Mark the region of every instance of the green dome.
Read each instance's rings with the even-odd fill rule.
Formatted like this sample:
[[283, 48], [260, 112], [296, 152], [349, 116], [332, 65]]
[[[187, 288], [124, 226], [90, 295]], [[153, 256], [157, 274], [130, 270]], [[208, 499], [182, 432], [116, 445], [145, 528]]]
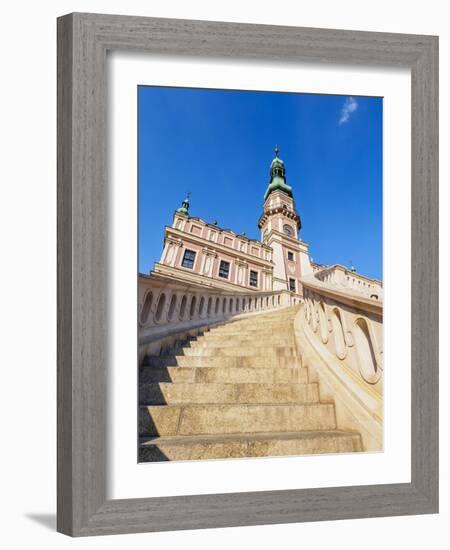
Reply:
[[272, 161], [270, 167], [270, 181], [267, 189], [264, 196], [265, 201], [272, 191], [280, 190], [286, 193], [291, 197], [293, 197], [292, 187], [287, 184], [286, 180], [285, 171], [285, 167], [284, 163], [278, 156], [279, 149], [277, 145], [275, 148], [275, 157]]
[[189, 196], [187, 196], [182, 203], [182, 206], [175, 211], [178, 213], [182, 213], [180, 214], [188, 215], [189, 213]]
[[279, 190], [283, 191], [291, 197], [293, 197], [292, 187], [287, 184], [282, 178], [277, 176], [269, 184], [264, 196], [265, 201], [272, 191]]

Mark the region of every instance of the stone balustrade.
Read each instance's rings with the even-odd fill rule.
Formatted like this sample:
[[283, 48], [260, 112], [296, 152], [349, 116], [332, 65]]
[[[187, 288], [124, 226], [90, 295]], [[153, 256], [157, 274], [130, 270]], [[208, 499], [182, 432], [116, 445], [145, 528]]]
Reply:
[[360, 431], [364, 440], [364, 449], [378, 449], [382, 446], [383, 384], [383, 304], [380, 296], [374, 297], [345, 285], [340, 286], [341, 280], [336, 276], [333, 280], [333, 275], [340, 273], [340, 269], [330, 269], [325, 273], [317, 272], [301, 280], [304, 294], [304, 304], [296, 319], [297, 337], [301, 344], [302, 354], [305, 364], [311, 367], [313, 372], [321, 384], [327, 398], [327, 388], [337, 407], [338, 424], [346, 429]]
[[383, 290], [381, 282], [364, 276], [352, 271], [338, 264], [325, 267], [315, 266], [314, 275], [317, 279], [327, 284], [354, 292], [361, 293], [374, 299], [383, 300]]
[[[301, 303], [301, 297], [286, 290], [262, 292], [247, 292], [237, 291], [233, 292], [176, 280], [155, 272], [150, 275], [139, 274], [139, 344], [141, 357], [150, 350], [151, 346], [154, 342], [172, 342], [174, 335], [194, 335], [199, 331], [237, 316], [256, 314]], [[158, 351], [153, 345], [153, 351]]]
[[330, 283], [322, 283], [310, 277], [302, 280], [304, 291], [304, 306], [303, 311], [306, 322], [316, 340], [340, 361], [344, 361], [369, 384], [378, 384], [382, 379], [383, 364], [382, 311], [382, 302], [377, 298], [368, 298], [356, 293], [350, 293], [347, 287], [344, 293]]

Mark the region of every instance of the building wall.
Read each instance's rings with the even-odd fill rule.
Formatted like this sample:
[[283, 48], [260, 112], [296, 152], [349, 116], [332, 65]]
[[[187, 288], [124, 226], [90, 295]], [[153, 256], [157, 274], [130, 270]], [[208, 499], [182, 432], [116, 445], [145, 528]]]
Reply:
[[[273, 261], [273, 252], [271, 248], [258, 241], [249, 239], [243, 235], [238, 235], [233, 232], [205, 222], [198, 218], [194, 218], [176, 212], [172, 227], [166, 227], [164, 249], [159, 263], [154, 267], [157, 272], [164, 271], [164, 265], [169, 267], [181, 278], [185, 277], [197, 282], [209, 280], [224, 288], [229, 288], [231, 284], [246, 290], [261, 291], [272, 291]], [[195, 252], [195, 260], [192, 268], [182, 266], [183, 259], [186, 249]], [[229, 275], [227, 279], [219, 276], [220, 263], [222, 260], [230, 263]], [[257, 273], [257, 287], [250, 285], [250, 270]]]

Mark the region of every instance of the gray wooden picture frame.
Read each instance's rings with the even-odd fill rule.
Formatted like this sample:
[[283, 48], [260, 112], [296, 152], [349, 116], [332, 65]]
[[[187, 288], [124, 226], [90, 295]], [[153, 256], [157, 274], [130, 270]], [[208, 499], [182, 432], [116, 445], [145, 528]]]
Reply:
[[[438, 512], [438, 37], [380, 33], [75, 13], [58, 18], [58, 481], [57, 530], [75, 536], [267, 524], [430, 513]], [[412, 451], [412, 483], [118, 500], [107, 500], [106, 416], [108, 347], [108, 189], [106, 147], [106, 54], [110, 49], [165, 54], [344, 64], [383, 65], [411, 68], [412, 78], [412, 297]]]

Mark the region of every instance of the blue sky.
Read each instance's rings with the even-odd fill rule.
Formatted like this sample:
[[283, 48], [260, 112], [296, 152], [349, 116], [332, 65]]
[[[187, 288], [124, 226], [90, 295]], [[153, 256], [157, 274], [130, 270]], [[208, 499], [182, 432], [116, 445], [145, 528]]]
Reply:
[[148, 272], [159, 258], [163, 247], [164, 225], [171, 225], [173, 214], [189, 190], [191, 194], [190, 214], [211, 222], [218, 220], [219, 226], [260, 239], [257, 223], [263, 207], [263, 196], [269, 182], [269, 165], [274, 156], [274, 147], [278, 143], [281, 159], [285, 161], [287, 181], [293, 188], [296, 207], [302, 219], [301, 239], [309, 243], [312, 260], [325, 264], [340, 263], [349, 267], [351, 260], [359, 273], [382, 279], [382, 98], [267, 92], [252, 92], [140, 86], [138, 115], [139, 161], [139, 271]]

